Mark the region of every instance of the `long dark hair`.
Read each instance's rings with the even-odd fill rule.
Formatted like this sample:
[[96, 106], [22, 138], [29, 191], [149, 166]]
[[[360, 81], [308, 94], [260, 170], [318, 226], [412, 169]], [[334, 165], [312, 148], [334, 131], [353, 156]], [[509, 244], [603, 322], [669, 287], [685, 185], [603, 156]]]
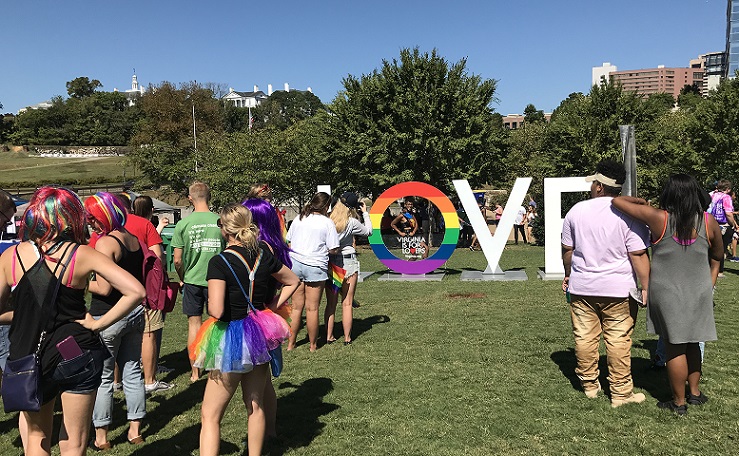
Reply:
[[317, 192], [314, 196], [309, 203], [305, 205], [300, 215], [300, 219], [309, 215], [315, 212], [318, 212], [324, 215], [326, 215], [331, 199], [327, 193], [323, 192]]
[[669, 177], [660, 198], [660, 207], [665, 210], [673, 216], [675, 231], [680, 241], [688, 241], [692, 239], [694, 229], [697, 229], [698, 223], [704, 212], [701, 194], [701, 187], [693, 177], [686, 174], [676, 174]]

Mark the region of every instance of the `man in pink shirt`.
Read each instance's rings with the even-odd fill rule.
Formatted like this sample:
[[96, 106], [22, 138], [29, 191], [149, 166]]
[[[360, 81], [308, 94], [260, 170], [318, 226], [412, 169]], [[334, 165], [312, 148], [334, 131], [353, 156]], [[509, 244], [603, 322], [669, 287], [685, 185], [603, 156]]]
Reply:
[[646, 251], [649, 244], [649, 232], [645, 225], [629, 218], [612, 207], [611, 200], [620, 193], [626, 175], [623, 165], [611, 160], [604, 160], [597, 165], [595, 174], [585, 179], [591, 182], [591, 199], [576, 204], [565, 216], [562, 233], [562, 247], [565, 276], [562, 287], [564, 291], [569, 291], [577, 364], [576, 371], [587, 398], [595, 398], [601, 390], [598, 365], [600, 336], [602, 332], [606, 347], [612, 407], [628, 404], [645, 401], [644, 393], [634, 393], [631, 371], [631, 340], [637, 313], [637, 304], [629, 300], [630, 289], [636, 287], [636, 275], [646, 292], [650, 268]]

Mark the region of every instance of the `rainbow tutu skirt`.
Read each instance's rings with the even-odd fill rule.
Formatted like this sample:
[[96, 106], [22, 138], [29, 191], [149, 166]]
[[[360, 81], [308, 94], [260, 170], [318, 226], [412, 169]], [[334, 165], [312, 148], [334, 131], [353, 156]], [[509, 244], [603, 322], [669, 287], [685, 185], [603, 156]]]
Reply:
[[[255, 366], [267, 363], [271, 360], [269, 351], [280, 345], [289, 335], [289, 328], [284, 320], [272, 313], [263, 315], [264, 311], [251, 314], [244, 319], [227, 322], [220, 321], [212, 317], [205, 321], [199, 331], [194, 342], [188, 348], [190, 357], [195, 367], [207, 370], [219, 370], [223, 372], [233, 372], [242, 373], [251, 371]], [[280, 323], [271, 317], [279, 318], [284, 323], [278, 328], [273, 324], [268, 327], [260, 320], [267, 318], [275, 323]]]

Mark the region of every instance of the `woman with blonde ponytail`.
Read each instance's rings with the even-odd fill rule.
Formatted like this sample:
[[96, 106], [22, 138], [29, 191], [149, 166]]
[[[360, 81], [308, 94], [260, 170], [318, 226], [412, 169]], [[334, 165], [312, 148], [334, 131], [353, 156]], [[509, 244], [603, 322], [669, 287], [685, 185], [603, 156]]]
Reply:
[[277, 281], [283, 285], [278, 298], [278, 307], [284, 304], [296, 290], [300, 282], [293, 272], [281, 263], [264, 243], [257, 241], [259, 231], [253, 223], [250, 211], [240, 204], [232, 203], [223, 208], [217, 223], [227, 244], [225, 251], [210, 260], [207, 273], [208, 287], [208, 313], [212, 316], [202, 326], [189, 350], [193, 366], [210, 371], [203, 398], [201, 416], [200, 452], [202, 456], [219, 454], [220, 441], [220, 423], [226, 408], [240, 384], [248, 416], [248, 449], [250, 454], [261, 454], [265, 434], [264, 391], [268, 379], [271, 344], [279, 345], [289, 334], [286, 324], [283, 334], [278, 337], [257, 318], [254, 308], [260, 315], [270, 313], [267, 307], [272, 301]]

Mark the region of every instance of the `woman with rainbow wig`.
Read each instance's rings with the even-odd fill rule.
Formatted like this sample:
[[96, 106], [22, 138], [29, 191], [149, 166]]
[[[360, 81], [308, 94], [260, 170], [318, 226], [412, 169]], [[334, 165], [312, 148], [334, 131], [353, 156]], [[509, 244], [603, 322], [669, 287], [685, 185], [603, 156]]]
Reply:
[[[292, 268], [292, 262], [289, 256], [289, 248], [285, 242], [278, 213], [268, 200], [257, 198], [246, 199], [242, 204], [252, 213], [252, 221], [259, 231], [257, 239], [267, 248], [288, 268]], [[266, 437], [276, 437], [276, 419], [277, 397], [270, 377], [268, 377], [264, 395], [264, 409], [266, 417]], [[285, 308], [289, 313], [289, 306]], [[273, 301], [274, 305], [278, 303]]]
[[218, 455], [220, 445], [220, 423], [226, 408], [239, 385], [248, 415], [248, 454], [261, 454], [267, 424], [264, 408], [265, 385], [269, 380], [268, 364], [271, 359], [269, 351], [277, 348], [289, 336], [289, 327], [283, 319], [270, 311], [268, 306], [272, 303], [277, 282], [283, 284], [277, 302], [284, 305], [300, 284], [298, 278], [274, 256], [264, 243], [257, 242], [258, 228], [253, 224], [250, 211], [240, 204], [230, 203], [221, 210], [218, 224], [228, 247], [223, 252], [209, 261], [207, 274], [208, 286], [208, 313], [212, 316], [203, 323], [194, 342], [189, 347], [189, 354], [194, 366], [210, 371], [203, 398], [201, 414], [200, 456]]
[[[108, 439], [108, 428], [112, 423], [114, 370], [117, 362], [121, 369], [123, 389], [126, 398], [127, 418], [129, 422], [128, 441], [133, 444], [142, 444], [144, 440], [140, 433], [142, 420], [146, 415], [144, 382], [142, 377], [140, 363], [145, 314], [143, 306], [138, 306], [114, 324], [100, 333], [100, 338], [113, 356], [104, 362], [102, 381], [98, 389], [92, 420], [95, 430], [94, 446], [99, 449], [108, 449], [112, 447]], [[96, 250], [113, 261], [143, 284], [143, 267], [144, 255], [139, 239], [124, 229], [127, 215], [126, 207], [115, 195], [105, 192], [99, 192], [85, 200], [84, 204], [89, 224], [96, 236], [94, 246]], [[90, 313], [96, 319], [104, 317], [108, 313], [119, 298], [119, 293], [111, 287], [107, 280], [99, 278], [90, 282], [89, 290], [92, 294]]]
[[[108, 257], [85, 245], [85, 210], [78, 196], [70, 190], [56, 187], [42, 187], [34, 193], [21, 220], [20, 235], [21, 242], [14, 248], [7, 249], [0, 257], [0, 306], [5, 312], [0, 315], [0, 323], [10, 323], [10, 361], [35, 352], [42, 330], [46, 330], [39, 355], [40, 371], [41, 409], [37, 412], [21, 412], [19, 427], [26, 454], [47, 455], [51, 453], [52, 432], [56, 398], [61, 397], [62, 419], [59, 443], [61, 456], [85, 454], [94, 402], [107, 352], [96, 333], [110, 327], [140, 304], [145, 295], [143, 285]], [[102, 318], [94, 319], [86, 310], [85, 293], [91, 273], [107, 282], [119, 297]], [[59, 284], [52, 316], [48, 319], [42, 318], [43, 313], [36, 307], [38, 295], [44, 295]], [[13, 294], [15, 310], [7, 311], [8, 297]]]

